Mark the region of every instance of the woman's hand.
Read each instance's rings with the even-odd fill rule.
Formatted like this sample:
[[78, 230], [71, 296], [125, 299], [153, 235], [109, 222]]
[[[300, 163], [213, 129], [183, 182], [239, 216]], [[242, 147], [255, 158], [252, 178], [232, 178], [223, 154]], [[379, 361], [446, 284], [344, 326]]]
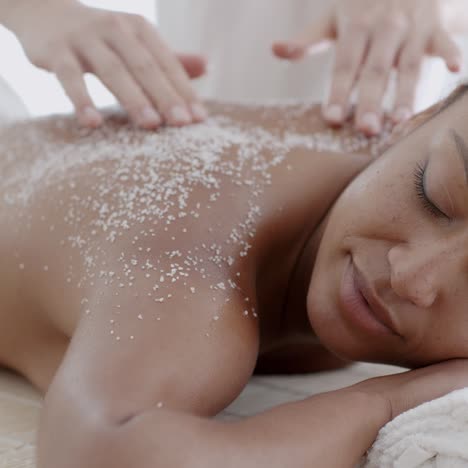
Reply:
[[387, 401], [390, 414], [390, 421], [402, 413], [419, 405], [443, 396], [455, 390], [468, 387], [468, 359], [455, 359], [397, 374], [373, 378], [358, 383], [343, 390], [356, 390], [382, 397]]
[[461, 67], [461, 52], [449, 34], [451, 27], [447, 18], [453, 18], [453, 5], [446, 4], [446, 0], [339, 0], [327, 16], [314, 24], [294, 40], [275, 43], [272, 49], [278, 57], [293, 60], [301, 59], [309, 53], [321, 50], [332, 41], [336, 41], [336, 57], [329, 100], [324, 109], [324, 118], [332, 124], [341, 124], [348, 116], [350, 109], [350, 97], [353, 89], [357, 87], [358, 95], [355, 118], [357, 128], [371, 135], [378, 134], [382, 127], [382, 102], [392, 68], [397, 67], [398, 83], [392, 118], [396, 122], [407, 120], [412, 114], [416, 87], [418, 83], [422, 61], [425, 54], [441, 57], [451, 72], [458, 72]]
[[103, 119], [96, 109], [86, 88], [83, 75], [88, 72], [95, 74], [114, 95], [137, 125], [146, 128], [156, 128], [162, 123], [177, 126], [203, 120], [207, 114], [192, 88], [189, 80], [205, 73], [205, 62], [202, 57], [194, 55], [175, 55], [164, 42], [153, 25], [142, 17], [132, 14], [120, 13], [87, 7], [74, 0], [49, 0], [38, 2], [29, 0], [16, 3], [9, 15], [5, 16], [5, 25], [15, 33], [22, 45], [29, 60], [35, 65], [55, 74], [75, 107], [80, 123], [86, 126], [99, 126]]

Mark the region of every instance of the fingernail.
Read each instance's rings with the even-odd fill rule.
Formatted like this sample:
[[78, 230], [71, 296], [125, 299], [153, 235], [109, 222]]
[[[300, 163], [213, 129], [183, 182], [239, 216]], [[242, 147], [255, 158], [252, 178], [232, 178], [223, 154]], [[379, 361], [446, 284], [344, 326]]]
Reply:
[[191, 105], [191, 111], [193, 115], [196, 120], [201, 121], [205, 120], [208, 116], [208, 113], [203, 105], [199, 103], [195, 103]]
[[301, 48], [299, 45], [290, 43], [285, 46], [285, 51], [287, 55], [294, 55], [300, 53], [302, 49]]
[[363, 115], [360, 121], [360, 126], [371, 132], [375, 134], [380, 132], [381, 128], [381, 126], [378, 118], [376, 114], [371, 112], [368, 112]]
[[462, 60], [460, 59], [453, 59], [449, 64], [448, 66], [449, 70], [455, 73], [459, 72], [461, 70], [462, 66]]
[[410, 109], [407, 107], [402, 106], [402, 107], [397, 108], [393, 115], [393, 120], [398, 123], [403, 122], [407, 120], [411, 117], [412, 113]]
[[160, 114], [154, 109], [151, 107], [145, 107], [141, 112], [141, 123], [144, 124], [150, 124], [159, 125], [162, 121]]
[[101, 124], [102, 122], [102, 117], [98, 111], [92, 107], [87, 106], [83, 111], [82, 115], [82, 119], [85, 125], [97, 126]]
[[341, 106], [334, 104], [336, 105], [331, 105], [326, 108], [325, 113], [325, 118], [330, 121], [335, 122], [340, 122], [342, 121], [344, 116], [343, 114], [343, 110]]
[[192, 119], [188, 111], [185, 107], [178, 105], [176, 106], [175, 106], [170, 110], [170, 114], [173, 121], [178, 124], [187, 124], [192, 122]]

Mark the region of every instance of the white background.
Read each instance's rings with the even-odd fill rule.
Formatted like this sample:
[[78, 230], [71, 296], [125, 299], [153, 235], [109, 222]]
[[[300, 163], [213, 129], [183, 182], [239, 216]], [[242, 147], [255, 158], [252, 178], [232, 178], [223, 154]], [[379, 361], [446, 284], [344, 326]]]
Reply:
[[[27, 60], [20, 45], [9, 31], [0, 26], [0, 74], [21, 97], [31, 115], [36, 116], [57, 113], [69, 112], [73, 109], [71, 105], [54, 76], [35, 67]], [[153, 22], [155, 21], [155, 0], [83, 0], [82, 3], [96, 7], [142, 14]], [[99, 106], [115, 104], [114, 98], [94, 76], [87, 76], [86, 81], [94, 102]]]

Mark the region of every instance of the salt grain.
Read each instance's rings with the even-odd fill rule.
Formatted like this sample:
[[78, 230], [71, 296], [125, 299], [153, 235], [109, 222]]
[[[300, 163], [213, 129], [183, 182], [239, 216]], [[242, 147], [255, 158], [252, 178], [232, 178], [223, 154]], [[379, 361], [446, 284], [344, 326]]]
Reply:
[[[136, 275], [131, 276], [130, 265], [142, 264], [142, 270], [155, 270], [152, 264], [169, 258], [180, 263], [160, 271], [160, 283], [164, 283], [166, 275], [169, 285], [182, 281], [196, 272], [207, 282], [211, 279], [218, 289], [226, 290], [226, 283], [233, 289], [239, 288], [231, 277], [219, 283], [220, 275], [200, 267], [208, 262], [224, 275], [225, 268], [248, 256], [252, 245], [247, 241], [255, 237], [257, 224], [262, 215], [260, 199], [266, 187], [272, 184], [272, 169], [283, 163], [287, 170], [293, 170], [294, 148], [345, 153], [352, 148], [357, 152], [369, 147], [374, 155], [385, 142], [385, 136], [380, 140], [351, 135], [342, 138], [331, 130], [309, 133], [299, 132], [294, 129], [294, 118], [307, 117], [310, 105], [285, 105], [276, 122], [286, 130], [281, 134], [251, 123], [244, 124], [222, 115], [214, 115], [201, 124], [176, 129], [167, 127], [156, 132], [138, 132], [132, 126], [119, 124], [112, 120], [92, 132], [75, 126], [73, 119], [45, 119], [35, 124], [18, 124], [20, 129], [17, 141], [10, 138], [0, 138], [0, 149], [5, 155], [0, 162], [0, 173], [9, 175], [1, 181], [3, 201], [9, 205], [16, 204], [18, 208], [30, 206], [40, 192], [55, 187], [59, 192], [69, 187], [71, 194], [65, 198], [65, 192], [50, 201], [50, 209], [66, 206], [63, 220], [70, 234], [56, 241], [75, 250], [84, 268], [84, 278], [77, 278], [77, 288], [94, 285], [93, 273], [100, 270], [107, 286], [111, 287], [117, 275], [119, 288], [132, 285]], [[128, 229], [142, 226], [138, 236], [133, 236], [133, 245], [148, 237], [161, 236], [162, 243], [169, 240], [176, 241], [179, 232], [187, 233], [190, 223], [204, 224], [210, 234], [216, 222], [207, 210], [215, 208], [228, 184], [249, 192], [245, 213], [235, 212], [230, 226], [216, 220], [217, 226], [226, 228], [226, 242], [203, 239], [204, 243], [196, 242], [191, 251], [183, 251], [177, 241], [168, 256], [152, 254], [151, 262], [138, 253], [138, 260], [132, 257], [135, 251], [150, 253], [151, 247], [130, 247], [116, 259], [120, 264], [118, 274], [104, 267], [108, 252], [104, 245], [99, 255], [96, 243], [98, 234], [107, 244], [129, 241]], [[78, 181], [69, 180], [81, 172], [94, 182], [83, 194], [76, 190]], [[31, 147], [29, 158], [17, 158], [16, 153], [25, 142]], [[195, 198], [200, 189], [207, 189], [209, 204]], [[269, 106], [257, 106], [258, 113], [268, 118]], [[70, 284], [75, 274], [70, 268], [66, 272], [66, 281]], [[48, 230], [58, 232], [57, 225], [51, 224]], [[86, 224], [90, 234], [78, 227]], [[162, 302], [162, 297], [154, 300]]]

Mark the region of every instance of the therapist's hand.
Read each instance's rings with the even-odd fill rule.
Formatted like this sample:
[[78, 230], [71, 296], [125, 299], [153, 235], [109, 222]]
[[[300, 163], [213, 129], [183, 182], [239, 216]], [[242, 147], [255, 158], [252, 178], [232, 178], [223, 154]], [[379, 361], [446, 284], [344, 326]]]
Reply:
[[357, 128], [370, 135], [378, 134], [382, 127], [382, 102], [392, 68], [396, 67], [398, 79], [397, 90], [392, 117], [396, 123], [409, 119], [412, 115], [416, 88], [420, 78], [420, 71], [423, 59], [426, 54], [442, 58], [451, 72], [460, 71], [462, 61], [461, 52], [451, 37], [447, 22], [444, 0], [339, 0], [328, 15], [313, 24], [294, 40], [279, 42], [273, 45], [274, 53], [279, 57], [295, 61], [336, 42], [336, 56], [329, 99], [324, 108], [324, 118], [332, 124], [341, 124], [349, 116], [351, 92], [356, 88], [358, 94], [354, 117]]
[[138, 126], [149, 129], [156, 128], [163, 123], [174, 126], [180, 126], [203, 120], [207, 113], [191, 87], [190, 79], [202, 75], [205, 71], [205, 60], [198, 55], [175, 55], [165, 43], [154, 26], [144, 18], [133, 14], [119, 13], [85, 6], [74, 0], [23, 0], [5, 23], [18, 37], [29, 60], [35, 65], [55, 74], [74, 105], [80, 123], [85, 126], [96, 127], [102, 123], [102, 117], [94, 105], [85, 85], [84, 74], [88, 72], [95, 74], [117, 99]]

